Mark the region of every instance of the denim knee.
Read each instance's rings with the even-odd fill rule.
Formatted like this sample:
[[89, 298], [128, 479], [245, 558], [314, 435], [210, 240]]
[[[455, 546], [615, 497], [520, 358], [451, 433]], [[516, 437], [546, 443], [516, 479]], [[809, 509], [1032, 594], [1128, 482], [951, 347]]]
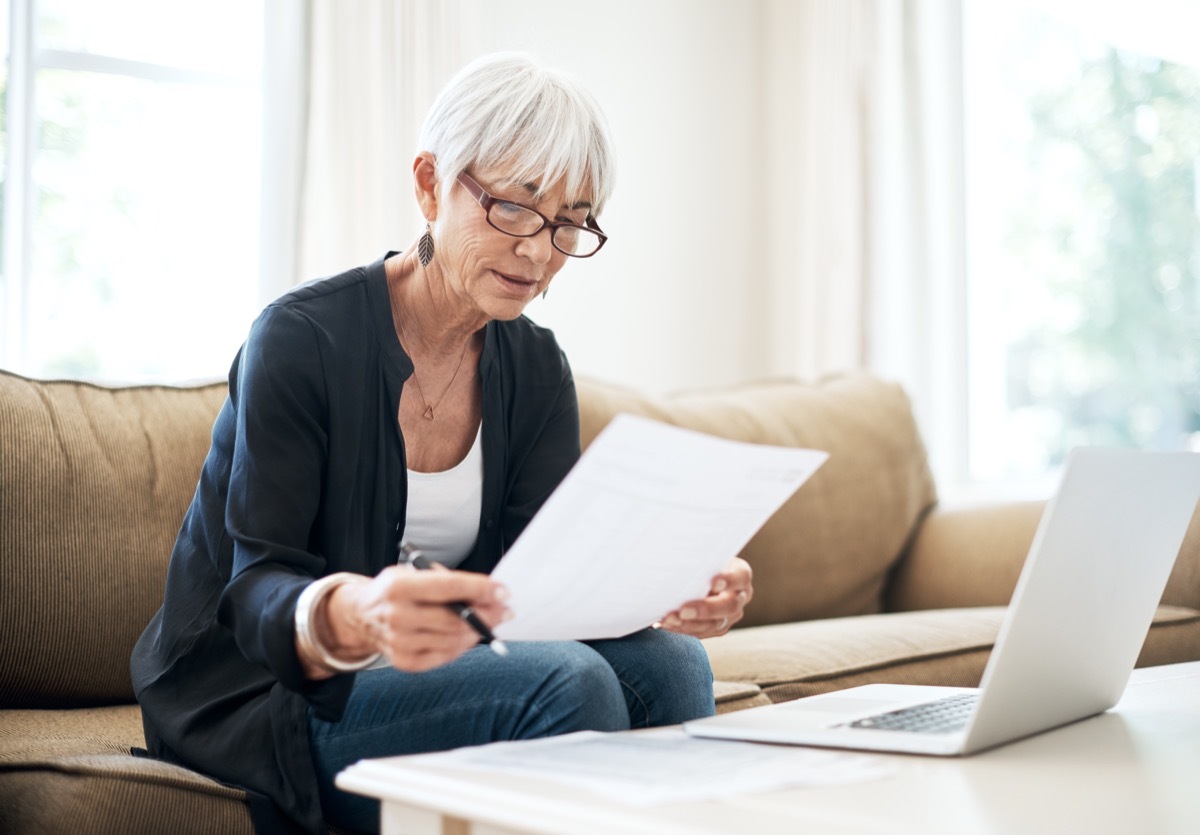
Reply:
[[713, 678], [707, 653], [700, 641], [692, 637], [658, 629], [646, 629], [619, 639], [595, 641], [589, 644], [603, 656], [615, 672], [624, 690], [632, 727], [671, 725], [714, 714], [715, 710], [713, 695]]
[[571, 642], [553, 642], [530, 646], [545, 666], [543, 682], [531, 699], [539, 727], [520, 734], [520, 738], [560, 734], [583, 730], [610, 731], [628, 730], [630, 726], [629, 714], [618, 678], [604, 658], [586, 644]]
[[694, 637], [662, 630], [649, 630], [662, 645], [659, 655], [667, 654], [671, 660], [663, 666], [673, 679], [670, 684], [663, 684], [671, 696], [660, 703], [658, 716], [653, 720], [653, 724], [677, 724], [688, 720], [711, 715], [715, 712], [713, 689], [713, 675], [708, 654], [700, 640]]
[[685, 688], [705, 696], [711, 692], [714, 678], [708, 654], [700, 640], [691, 636], [657, 630], [658, 634], [666, 636], [671, 646], [671, 651], [676, 654], [676, 673], [682, 677]]

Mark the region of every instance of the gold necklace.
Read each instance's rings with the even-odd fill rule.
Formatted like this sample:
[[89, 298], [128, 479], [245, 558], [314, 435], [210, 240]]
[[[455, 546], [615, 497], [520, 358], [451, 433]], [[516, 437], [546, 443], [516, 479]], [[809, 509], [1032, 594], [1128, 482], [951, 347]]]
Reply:
[[423, 395], [423, 391], [416, 372], [416, 365], [413, 366], [412, 378], [417, 388], [418, 394], [425, 408], [421, 417], [431, 421], [435, 419], [434, 407], [440, 403], [450, 391], [453, 386], [459, 372], [465, 359], [465, 355], [471, 342], [470, 337], [464, 345], [463, 351], [450, 381], [442, 395], [437, 400], [434, 404], [430, 404]]

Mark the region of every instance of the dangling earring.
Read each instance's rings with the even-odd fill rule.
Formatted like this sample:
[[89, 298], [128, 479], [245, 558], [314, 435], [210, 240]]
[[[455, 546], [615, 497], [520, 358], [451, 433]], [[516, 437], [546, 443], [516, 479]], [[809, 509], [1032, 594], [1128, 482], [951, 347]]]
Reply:
[[431, 233], [430, 225], [427, 223], [426, 230], [419, 240], [417, 248], [418, 250], [418, 257], [422, 267], [427, 267], [433, 259], [434, 251], [434, 242]]

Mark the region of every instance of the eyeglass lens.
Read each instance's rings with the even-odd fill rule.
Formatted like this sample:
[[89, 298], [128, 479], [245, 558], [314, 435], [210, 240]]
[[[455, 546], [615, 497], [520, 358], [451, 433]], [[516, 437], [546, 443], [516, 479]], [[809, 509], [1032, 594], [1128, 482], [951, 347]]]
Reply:
[[[543, 216], [525, 207], [505, 201], [495, 201], [488, 210], [488, 221], [497, 229], [508, 234], [521, 237], [532, 236], [541, 230], [545, 224]], [[552, 240], [555, 247], [569, 255], [587, 255], [596, 251], [601, 245], [602, 239], [592, 231], [574, 226], [560, 226], [553, 229]]]

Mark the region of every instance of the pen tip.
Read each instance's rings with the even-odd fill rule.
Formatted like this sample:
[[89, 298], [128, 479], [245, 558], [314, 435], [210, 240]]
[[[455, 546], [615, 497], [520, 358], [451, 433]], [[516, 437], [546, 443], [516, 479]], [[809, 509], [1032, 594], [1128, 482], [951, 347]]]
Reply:
[[507, 646], [501, 641], [497, 639], [493, 639], [489, 644], [492, 650], [497, 654], [501, 656], [507, 656], [509, 653]]

